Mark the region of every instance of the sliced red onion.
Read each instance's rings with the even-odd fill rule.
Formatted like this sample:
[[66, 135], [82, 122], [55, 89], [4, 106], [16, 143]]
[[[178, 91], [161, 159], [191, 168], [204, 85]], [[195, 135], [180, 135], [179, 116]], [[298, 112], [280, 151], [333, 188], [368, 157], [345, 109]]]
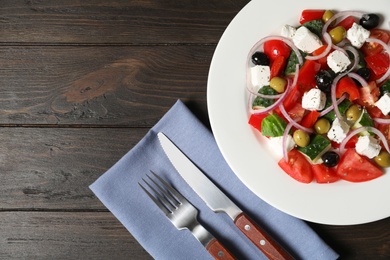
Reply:
[[283, 93], [275, 95], [267, 95], [256, 92], [251, 89], [247, 86], [248, 93], [249, 91], [252, 95], [260, 97], [267, 99], [276, 99], [280, 98], [283, 94]]
[[379, 124], [390, 124], [390, 118], [373, 118], [373, 120]]
[[327, 44], [327, 48], [320, 54], [315, 56], [306, 56], [305, 58], [308, 60], [317, 60], [322, 58], [328, 55], [332, 48], [332, 43], [330, 35], [326, 32], [323, 36], [324, 39]]
[[288, 121], [290, 123], [291, 123], [297, 128], [301, 130], [309, 133], [313, 133], [313, 129], [305, 127], [299, 124], [291, 118], [284, 108], [283, 104], [282, 103], [279, 107], [283, 115]]
[[328, 28], [333, 22], [334, 21], [342, 17], [347, 16], [361, 17], [365, 14], [364, 12], [356, 11], [342, 11], [337, 13], [328, 20], [324, 25], [322, 31], [322, 35], [324, 35]]
[[288, 123], [286, 127], [284, 132], [282, 141], [283, 153], [283, 157], [286, 162], [288, 161], [287, 143], [287, 138], [291, 129], [293, 125], [293, 123], [291, 122], [289, 123]]
[[388, 153], [389, 152], [390, 154], [390, 149], [387, 141], [385, 137], [382, 132], [381, 132], [377, 129], [373, 127], [360, 127], [350, 132], [344, 139], [341, 143], [339, 149], [341, 153], [343, 153], [345, 148], [345, 146], [350, 139], [357, 134], [364, 131], [367, 131], [375, 133], [381, 140], [385, 147]]
[[367, 81], [361, 76], [356, 73], [351, 72], [347, 74], [349, 75], [348, 76], [357, 80], [363, 87], [368, 85]]
[[338, 81], [346, 74], [339, 74], [334, 80], [331, 87], [331, 93], [332, 105], [336, 115], [339, 120], [342, 120], [342, 116], [339, 111], [337, 102], [336, 97], [336, 88]]
[[[386, 44], [386, 43], [381, 40], [374, 38], [369, 38], [365, 40], [367, 41], [365, 42], [374, 42], [382, 45], [385, 51], [389, 56], [390, 54], [390, 46]], [[376, 80], [376, 83], [380, 83], [387, 79], [390, 75], [390, 66], [389, 66], [385, 74], [380, 78]]]
[[[332, 110], [334, 110], [334, 107], [331, 105], [320, 113], [319, 117], [321, 117], [325, 115], [331, 111]], [[347, 94], [345, 93], [336, 101], [337, 105], [338, 105], [347, 98]]]
[[348, 71], [352, 71], [353, 70], [358, 66], [359, 62], [360, 56], [358, 52], [355, 48], [351, 46], [347, 46], [346, 48], [345, 46], [345, 50], [347, 50], [351, 52], [354, 56], [354, 62]]

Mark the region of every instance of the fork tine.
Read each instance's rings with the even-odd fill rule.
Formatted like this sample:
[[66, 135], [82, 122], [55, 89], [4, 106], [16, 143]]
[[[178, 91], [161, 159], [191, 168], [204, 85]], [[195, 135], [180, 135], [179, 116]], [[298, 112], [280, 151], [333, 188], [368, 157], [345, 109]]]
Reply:
[[[172, 213], [172, 209], [164, 204], [160, 199], [156, 199], [141, 183], [138, 183], [139, 185], [150, 198], [160, 209], [161, 210], [167, 215]], [[150, 186], [151, 185], [142, 178], [143, 181], [153, 190], [154, 190], [154, 188]]]
[[159, 176], [157, 174], [150, 170], [150, 171], [163, 185], [174, 198], [175, 196], [175, 200], [179, 202], [180, 203], [184, 202], [182, 201], [187, 201], [180, 193], [169, 184], [165, 181]]

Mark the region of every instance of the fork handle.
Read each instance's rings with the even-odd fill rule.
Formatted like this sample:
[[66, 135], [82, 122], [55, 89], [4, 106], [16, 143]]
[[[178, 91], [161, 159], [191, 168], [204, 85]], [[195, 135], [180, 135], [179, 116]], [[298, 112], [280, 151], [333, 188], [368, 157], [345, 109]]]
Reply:
[[255, 224], [248, 216], [241, 212], [234, 221], [236, 225], [252, 242], [258, 248], [271, 260], [282, 259], [289, 260], [294, 258], [286, 251], [262, 229]]
[[233, 255], [216, 239], [215, 238], [209, 242], [206, 247], [206, 250], [217, 260], [231, 260], [235, 259]]

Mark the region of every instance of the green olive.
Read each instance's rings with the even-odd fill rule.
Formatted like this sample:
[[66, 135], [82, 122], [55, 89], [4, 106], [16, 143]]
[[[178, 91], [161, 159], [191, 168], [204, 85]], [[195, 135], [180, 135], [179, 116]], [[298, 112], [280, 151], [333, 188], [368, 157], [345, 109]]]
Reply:
[[337, 44], [341, 42], [346, 36], [346, 32], [345, 28], [341, 26], [338, 26], [330, 30], [329, 34], [331, 37], [333, 44]]
[[[322, 17], [322, 21], [325, 23], [331, 18], [335, 15], [334, 14], [331, 10], [326, 10], [323, 15]], [[330, 24], [333, 25], [335, 21]]]
[[306, 147], [310, 142], [310, 138], [309, 134], [299, 129], [295, 131], [293, 135], [293, 139], [296, 144], [301, 147]]
[[386, 151], [381, 151], [378, 156], [375, 157], [374, 160], [379, 166], [384, 167], [390, 167], [390, 154]]
[[279, 77], [273, 77], [270, 82], [270, 87], [272, 88], [279, 93], [283, 93], [287, 84], [287, 83], [286, 79]]
[[353, 122], [357, 121], [360, 117], [362, 112], [361, 107], [355, 104], [353, 104], [347, 109], [346, 113], [346, 117], [348, 121], [352, 121]]
[[331, 126], [329, 121], [325, 118], [319, 118], [314, 125], [314, 127], [315, 131], [319, 134], [325, 134], [329, 131]]

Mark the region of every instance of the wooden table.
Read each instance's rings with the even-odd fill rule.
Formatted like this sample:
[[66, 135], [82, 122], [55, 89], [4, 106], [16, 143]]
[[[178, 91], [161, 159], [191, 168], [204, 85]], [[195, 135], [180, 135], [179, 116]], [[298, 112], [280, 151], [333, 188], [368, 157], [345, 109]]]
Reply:
[[[150, 1], [54, 0], [1, 0], [0, 5], [0, 166], [0, 259], [151, 259], [149, 255], [89, 190], [88, 185], [94, 181], [135, 145], [178, 99], [182, 100], [209, 127], [206, 102], [206, 87], [209, 65], [218, 40], [231, 20], [248, 1], [186, 0], [177, 1], [157, 0]], [[308, 223], [319, 235], [346, 259], [385, 259], [390, 257], [390, 218], [373, 223], [354, 226], [333, 226]]]

